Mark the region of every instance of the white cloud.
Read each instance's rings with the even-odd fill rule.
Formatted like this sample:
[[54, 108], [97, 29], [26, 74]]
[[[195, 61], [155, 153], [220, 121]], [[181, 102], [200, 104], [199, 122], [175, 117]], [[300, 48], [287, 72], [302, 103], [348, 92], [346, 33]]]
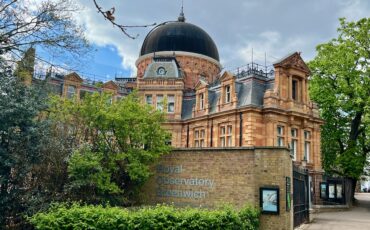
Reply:
[[361, 18], [368, 17], [370, 16], [370, 12], [369, 7], [370, 9], [370, 2], [368, 1], [354, 0], [346, 0], [341, 2], [341, 6], [342, 6], [341, 10], [339, 12], [339, 17], [344, 17], [348, 20], [351, 21], [358, 20]]
[[[212, 0], [204, 1], [186, 0], [185, 5], [185, 15], [188, 21], [201, 27], [213, 37], [219, 49], [222, 64], [227, 68], [245, 64], [251, 61], [251, 51], [253, 47], [255, 60], [264, 62], [264, 52], [266, 52], [268, 61], [272, 63], [275, 59], [294, 51], [302, 51], [307, 60], [313, 58], [315, 54], [315, 45], [325, 42], [336, 36], [336, 29], [339, 17], [346, 17], [351, 20], [370, 15], [369, 0], [346, 0], [330, 1], [314, 0], [310, 1], [266, 0], [255, 0], [251, 1], [237, 0], [230, 1]], [[85, 9], [77, 16], [77, 20], [87, 28], [87, 38], [92, 42], [100, 46], [114, 46], [122, 59], [122, 67], [131, 69], [134, 75], [136, 70], [135, 62], [138, 57], [141, 45], [150, 28], [133, 29], [128, 31], [134, 35], [140, 33], [139, 39], [132, 40], [123, 35], [118, 28], [114, 27], [99, 14], [95, 8], [92, 0], [77, 0]], [[176, 20], [180, 9], [181, 1], [159, 0], [154, 1], [140, 0], [133, 1], [97, 0], [105, 9], [109, 9], [114, 5], [116, 9], [116, 22], [128, 25], [138, 25], [171, 20]]]

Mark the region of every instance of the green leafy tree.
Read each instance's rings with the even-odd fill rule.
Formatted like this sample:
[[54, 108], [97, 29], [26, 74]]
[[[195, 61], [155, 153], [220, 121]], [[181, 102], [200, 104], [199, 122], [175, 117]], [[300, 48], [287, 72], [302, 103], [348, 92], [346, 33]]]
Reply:
[[[312, 77], [310, 87], [310, 94], [313, 100], [319, 104], [322, 118], [326, 121], [322, 128], [322, 141], [323, 165], [326, 172], [332, 174], [344, 176], [352, 179], [354, 188], [358, 178], [362, 174], [367, 161], [367, 156], [370, 150], [370, 47], [370, 18], [364, 18], [356, 22], [347, 22], [343, 17], [340, 21], [339, 36], [327, 43], [323, 44], [317, 46], [317, 56], [309, 64], [312, 73]], [[354, 191], [352, 191], [352, 199], [354, 195]]]
[[118, 202], [130, 202], [133, 195], [138, 187], [143, 184], [150, 175], [150, 165], [161, 155], [169, 152], [170, 148], [166, 143], [169, 134], [161, 127], [164, 117], [162, 113], [155, 110], [150, 106], [141, 103], [135, 93], [112, 103], [110, 94], [96, 94], [89, 95], [80, 101], [56, 97], [53, 98], [50, 109], [50, 118], [60, 125], [56, 126], [63, 132], [68, 132], [78, 148], [69, 159], [68, 172], [70, 182], [67, 187], [73, 199], [82, 200], [94, 203], [103, 201]]
[[40, 91], [32, 87], [27, 87], [18, 81], [18, 79], [12, 76], [10, 71], [0, 71], [0, 170], [0, 226], [4, 226], [11, 223], [17, 223], [22, 219], [20, 214], [28, 208], [30, 197], [34, 196], [33, 177], [32, 172], [35, 166], [39, 163], [40, 159], [41, 140], [43, 140], [47, 132], [47, 124], [36, 120], [38, 113], [46, 107], [44, 96]]

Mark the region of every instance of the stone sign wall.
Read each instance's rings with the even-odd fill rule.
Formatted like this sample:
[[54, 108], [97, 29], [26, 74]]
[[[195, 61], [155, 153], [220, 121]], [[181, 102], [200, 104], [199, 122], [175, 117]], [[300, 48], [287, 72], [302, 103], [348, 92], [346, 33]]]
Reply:
[[[287, 177], [292, 179], [292, 163], [289, 151], [285, 148], [239, 148], [217, 149], [213, 148], [205, 149], [176, 149], [172, 153], [162, 157], [158, 163], [154, 167], [154, 174], [144, 186], [140, 197], [140, 201], [145, 204], [150, 204], [167, 203], [179, 206], [188, 206], [215, 207], [227, 203], [231, 204], [239, 208], [244, 205], [249, 204], [259, 208], [260, 204], [260, 187], [279, 188], [279, 214], [261, 214], [261, 229], [293, 229], [293, 215], [292, 208], [287, 210], [286, 200], [287, 188]], [[289, 190], [288, 194], [293, 192]]]

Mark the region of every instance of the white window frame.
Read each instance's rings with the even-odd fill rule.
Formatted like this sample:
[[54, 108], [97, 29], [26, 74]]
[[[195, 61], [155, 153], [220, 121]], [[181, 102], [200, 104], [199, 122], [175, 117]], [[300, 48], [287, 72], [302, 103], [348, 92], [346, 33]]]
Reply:
[[220, 128], [220, 147], [231, 147], [232, 145], [232, 125], [221, 125]]
[[[72, 98], [76, 95], [77, 91], [77, 87], [73, 85], [68, 85], [67, 88], [67, 98]], [[73, 91], [70, 90], [73, 89]]]
[[205, 129], [203, 128], [196, 128], [198, 129], [194, 129], [194, 147], [205, 147]]
[[304, 130], [304, 160], [307, 160], [305, 161], [310, 162], [310, 158], [311, 142], [311, 132], [308, 130]]
[[225, 103], [230, 103], [231, 101], [231, 87], [230, 85], [226, 85], [225, 88]]
[[277, 128], [277, 145], [280, 147], [284, 146], [285, 143], [283, 142], [285, 141], [284, 138], [284, 126], [280, 125], [278, 125]]
[[146, 104], [151, 105], [153, 105], [153, 95], [149, 94], [145, 95], [145, 98]]
[[156, 98], [156, 109], [160, 111], [163, 111], [163, 95], [157, 95]]
[[291, 128], [291, 150], [294, 162], [295, 160], [296, 162], [297, 157], [297, 153], [298, 139], [298, 129], [296, 128]]
[[204, 93], [201, 93], [199, 96], [199, 106], [200, 110], [203, 110], [204, 108]]
[[174, 113], [175, 111], [175, 95], [168, 95], [167, 98], [167, 112], [170, 113]]

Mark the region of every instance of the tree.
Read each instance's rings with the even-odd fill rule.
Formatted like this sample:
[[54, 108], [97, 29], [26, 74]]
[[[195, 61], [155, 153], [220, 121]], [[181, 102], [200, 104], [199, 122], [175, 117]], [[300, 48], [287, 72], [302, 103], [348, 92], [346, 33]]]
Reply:
[[14, 0], [0, 0], [0, 54], [8, 53], [10, 51], [15, 52], [20, 51], [22, 52], [32, 46], [41, 46], [49, 52], [49, 53], [63, 55], [69, 54], [78, 55], [86, 51], [88, 47], [84, 34], [84, 30], [80, 27], [72, 19], [72, 14], [78, 10], [75, 4], [70, 0], [59, 0], [53, 1], [49, 0], [39, 1], [32, 1], [26, 0], [22, 1]]
[[128, 205], [137, 188], [144, 183], [150, 175], [150, 165], [161, 155], [169, 152], [170, 148], [166, 143], [169, 134], [161, 128], [161, 124], [164, 120], [163, 114], [149, 106], [142, 104], [137, 96], [133, 94], [112, 103], [112, 96], [108, 94], [96, 94], [86, 96], [82, 101], [71, 100], [55, 97], [50, 108], [50, 117], [57, 125], [61, 132], [68, 132], [77, 148], [69, 159], [68, 168], [69, 182], [67, 187], [72, 199], [95, 203], [107, 201], [111, 203]]
[[[370, 49], [370, 18], [364, 18], [356, 22], [348, 22], [344, 18], [340, 19], [339, 37], [326, 43], [317, 46], [317, 56], [309, 64], [312, 73], [312, 77], [310, 87], [310, 94], [313, 100], [319, 104], [322, 118], [326, 121], [322, 128], [322, 141], [323, 163], [324, 168], [327, 173], [344, 176], [353, 180], [353, 190], [357, 180], [362, 173], [367, 162], [367, 156], [370, 151]], [[354, 189], [351, 194], [354, 198]]]
[[46, 124], [37, 120], [36, 118], [40, 111], [45, 108], [44, 94], [40, 93], [40, 91], [32, 87], [27, 87], [21, 83], [18, 79], [12, 76], [10, 71], [0, 71], [0, 170], [0, 226], [4, 226], [11, 223], [18, 223], [22, 218], [21, 213], [27, 210], [30, 199], [34, 194], [32, 191], [34, 187], [31, 186], [33, 177], [31, 172], [40, 159], [40, 154], [41, 142], [46, 134]]

